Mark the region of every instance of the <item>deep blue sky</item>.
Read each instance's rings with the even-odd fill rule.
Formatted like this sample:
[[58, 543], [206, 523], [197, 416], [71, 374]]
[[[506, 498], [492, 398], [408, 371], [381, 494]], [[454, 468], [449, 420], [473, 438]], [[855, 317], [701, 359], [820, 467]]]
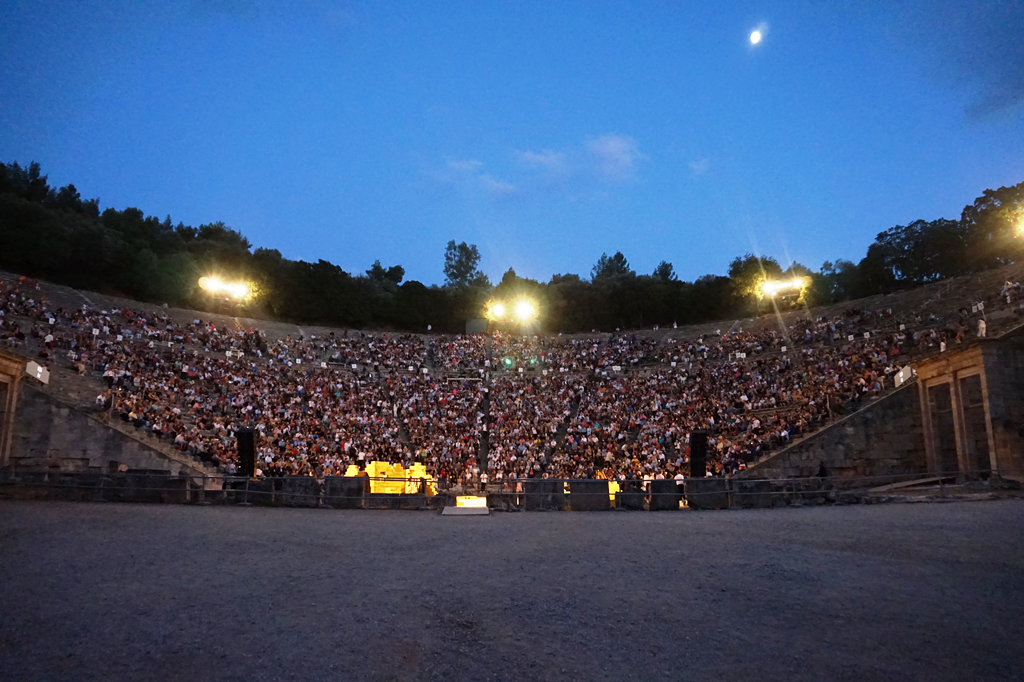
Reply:
[[[83, 196], [192, 224], [222, 220], [260, 246], [278, 248], [286, 257], [335, 262], [350, 272], [364, 271], [375, 260], [405, 266], [408, 279], [441, 283], [444, 245], [450, 239], [478, 244], [493, 282], [508, 268], [545, 281], [555, 272], [587, 275], [602, 252], [623, 251], [636, 271], [647, 274], [664, 258], [688, 281], [708, 272], [724, 274], [731, 259], [750, 250], [818, 268], [825, 259], [859, 259], [878, 231], [919, 218], [954, 217], [983, 190], [1024, 181], [1024, 10], [1022, 2], [539, 2], [366, 2], [210, 0], [206, 2], [115, 1], [25, 2], [0, 2], [0, 161], [40, 162], [54, 184], [75, 183]], [[760, 25], [766, 37], [753, 47], [747, 36]]]

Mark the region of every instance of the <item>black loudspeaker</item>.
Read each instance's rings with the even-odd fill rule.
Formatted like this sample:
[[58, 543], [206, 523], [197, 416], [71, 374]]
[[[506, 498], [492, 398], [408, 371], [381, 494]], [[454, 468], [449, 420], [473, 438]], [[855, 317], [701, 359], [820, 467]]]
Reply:
[[706, 463], [708, 444], [708, 435], [707, 431], [700, 430], [698, 431], [693, 431], [690, 436], [690, 478], [700, 478], [706, 476]]
[[254, 431], [250, 429], [241, 429], [235, 432], [239, 461], [238, 474], [246, 477], [250, 477], [254, 476], [255, 470], [255, 454]]

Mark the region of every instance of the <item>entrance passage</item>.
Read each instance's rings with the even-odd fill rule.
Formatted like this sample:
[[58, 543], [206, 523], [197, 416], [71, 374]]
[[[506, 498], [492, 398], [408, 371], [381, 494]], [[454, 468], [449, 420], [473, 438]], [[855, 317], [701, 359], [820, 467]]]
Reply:
[[0, 465], [5, 464], [4, 457], [4, 445], [6, 441], [7, 408], [9, 385], [8, 378], [0, 375]]
[[970, 469], [968, 475], [978, 476], [986, 479], [991, 473], [991, 467], [988, 434], [983, 392], [981, 382], [981, 376], [976, 374], [960, 379], [960, 394], [962, 402], [963, 422], [966, 447], [967, 462]]
[[937, 459], [936, 463], [937, 473], [944, 474], [959, 472], [960, 468], [958, 461], [953, 409], [950, 383], [943, 383], [929, 387], [928, 392], [934, 441], [936, 446]]

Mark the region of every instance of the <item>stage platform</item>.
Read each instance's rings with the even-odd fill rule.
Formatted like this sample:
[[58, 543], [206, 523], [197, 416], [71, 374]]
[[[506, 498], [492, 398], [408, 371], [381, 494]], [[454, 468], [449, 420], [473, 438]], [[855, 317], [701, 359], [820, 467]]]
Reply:
[[489, 515], [489, 509], [487, 506], [487, 498], [482, 496], [460, 496], [456, 498], [456, 506], [443, 507], [442, 515], [457, 516], [484, 515]]

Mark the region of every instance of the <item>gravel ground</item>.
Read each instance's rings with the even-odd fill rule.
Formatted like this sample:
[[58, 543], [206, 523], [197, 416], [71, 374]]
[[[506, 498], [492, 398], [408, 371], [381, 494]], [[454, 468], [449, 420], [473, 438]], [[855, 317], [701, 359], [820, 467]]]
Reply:
[[1020, 680], [1024, 675], [1024, 500], [970, 503], [908, 504], [714, 512], [519, 513], [477, 517], [442, 517], [434, 513], [17, 502], [0, 503], [0, 680], [689, 680]]

